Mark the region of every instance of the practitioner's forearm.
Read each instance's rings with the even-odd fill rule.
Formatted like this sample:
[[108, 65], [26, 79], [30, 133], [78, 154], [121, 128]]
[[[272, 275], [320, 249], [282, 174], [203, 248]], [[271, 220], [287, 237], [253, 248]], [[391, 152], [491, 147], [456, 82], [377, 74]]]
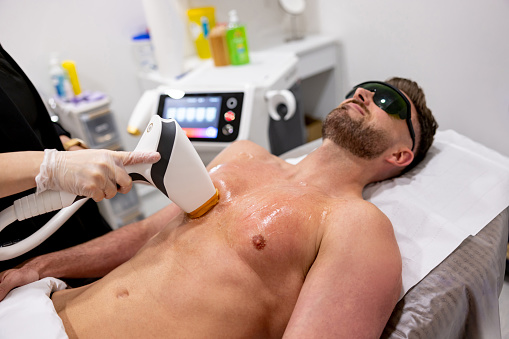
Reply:
[[27, 151], [25, 152], [20, 152], [4, 153], [0, 155], [0, 168], [2, 168], [2, 174], [0, 177], [0, 198], [27, 190], [36, 186], [35, 177], [39, 173], [39, 169], [44, 157], [44, 152], [40, 151]]

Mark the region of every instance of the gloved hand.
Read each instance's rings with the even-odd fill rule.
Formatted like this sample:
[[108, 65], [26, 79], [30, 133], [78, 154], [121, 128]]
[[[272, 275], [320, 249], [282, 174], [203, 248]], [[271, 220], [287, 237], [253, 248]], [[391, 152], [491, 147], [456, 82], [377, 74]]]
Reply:
[[160, 158], [159, 152], [128, 152], [93, 149], [82, 150], [74, 152], [59, 151], [52, 149], [46, 149], [43, 161], [40, 167], [40, 173], [36, 176], [37, 194], [46, 190], [66, 191], [81, 196], [91, 197], [97, 202], [105, 198], [110, 199], [118, 192], [125, 193], [129, 192], [132, 186], [132, 180], [125, 170], [124, 166], [143, 163], [151, 164], [157, 162]]

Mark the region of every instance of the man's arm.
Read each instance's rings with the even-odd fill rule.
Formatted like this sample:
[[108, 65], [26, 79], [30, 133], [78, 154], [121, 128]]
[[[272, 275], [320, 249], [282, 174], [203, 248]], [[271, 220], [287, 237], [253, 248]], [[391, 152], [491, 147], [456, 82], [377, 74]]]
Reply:
[[[318, 254], [306, 278], [284, 336], [290, 338], [379, 338], [398, 299], [401, 288], [401, 259], [390, 221], [373, 205], [367, 203], [357, 207], [349, 208], [347, 213], [343, 212], [334, 216], [336, 224], [326, 230], [321, 241]], [[344, 207], [340, 210], [345, 211]]]
[[21, 286], [45, 277], [68, 278], [80, 278], [101, 277], [129, 259], [152, 237], [171, 221], [178, 223], [183, 215], [181, 209], [173, 203], [144, 220], [120, 228], [105, 235], [87, 242], [61, 251], [50, 253], [31, 259], [18, 268], [5, 271], [0, 273], [0, 302], [9, 291], [16, 287]]

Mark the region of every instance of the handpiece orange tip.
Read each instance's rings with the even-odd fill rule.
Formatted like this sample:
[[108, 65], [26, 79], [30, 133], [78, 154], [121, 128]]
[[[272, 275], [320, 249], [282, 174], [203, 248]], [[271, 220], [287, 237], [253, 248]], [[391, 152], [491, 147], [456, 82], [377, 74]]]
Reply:
[[206, 202], [201, 206], [195, 210], [189, 213], [188, 214], [189, 217], [193, 219], [198, 218], [204, 215], [205, 214], [217, 204], [219, 200], [219, 193], [217, 187], [214, 195]]
[[135, 135], [136, 136], [141, 134], [141, 131], [137, 128], [132, 126], [128, 126], [127, 128], [127, 132], [132, 135]]

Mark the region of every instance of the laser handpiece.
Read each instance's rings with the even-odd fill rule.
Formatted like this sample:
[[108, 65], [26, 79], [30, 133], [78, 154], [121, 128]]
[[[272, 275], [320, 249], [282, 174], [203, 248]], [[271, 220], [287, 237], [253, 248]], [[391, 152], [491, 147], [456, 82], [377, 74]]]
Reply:
[[158, 151], [162, 157], [156, 164], [143, 164], [128, 166], [126, 170], [135, 182], [147, 183], [156, 187], [172, 201], [186, 212], [192, 218], [200, 217], [217, 204], [219, 198], [217, 189], [215, 188], [205, 167], [198, 154], [187, 137], [185, 133], [174, 119], [163, 119], [155, 114], [151, 119], [135, 150], [136, 151]]

